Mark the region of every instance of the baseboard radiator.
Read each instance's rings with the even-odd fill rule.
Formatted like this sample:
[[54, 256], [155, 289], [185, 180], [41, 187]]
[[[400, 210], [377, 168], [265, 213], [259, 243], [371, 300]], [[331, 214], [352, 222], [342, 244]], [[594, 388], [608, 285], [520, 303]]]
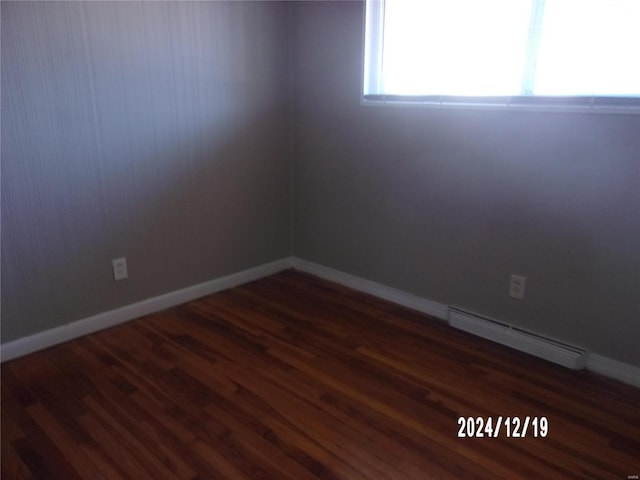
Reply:
[[586, 350], [538, 335], [510, 325], [456, 307], [450, 306], [448, 322], [454, 327], [484, 338], [536, 356], [571, 369], [579, 370], [586, 367]]

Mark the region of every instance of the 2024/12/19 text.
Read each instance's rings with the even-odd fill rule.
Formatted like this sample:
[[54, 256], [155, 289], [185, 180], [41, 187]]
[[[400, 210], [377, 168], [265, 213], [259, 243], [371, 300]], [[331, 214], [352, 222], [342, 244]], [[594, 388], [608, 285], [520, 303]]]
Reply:
[[497, 438], [501, 435], [507, 438], [523, 438], [527, 437], [542, 438], [546, 437], [549, 433], [549, 420], [545, 417], [533, 417], [527, 416], [523, 418], [517, 417], [508, 417], [498, 416], [497, 418], [489, 417], [459, 417], [457, 421], [459, 427], [457, 437], [462, 438]]

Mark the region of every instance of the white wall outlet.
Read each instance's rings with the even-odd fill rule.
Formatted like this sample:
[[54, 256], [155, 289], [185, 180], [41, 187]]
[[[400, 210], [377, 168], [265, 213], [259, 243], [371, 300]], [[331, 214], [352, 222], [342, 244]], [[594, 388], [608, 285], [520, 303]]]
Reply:
[[128, 275], [126, 259], [124, 256], [120, 258], [114, 259], [112, 261], [113, 273], [115, 281], [119, 281], [128, 278]]
[[512, 274], [510, 278], [509, 296], [513, 298], [520, 299], [524, 299], [525, 287], [526, 281], [526, 277], [518, 275]]

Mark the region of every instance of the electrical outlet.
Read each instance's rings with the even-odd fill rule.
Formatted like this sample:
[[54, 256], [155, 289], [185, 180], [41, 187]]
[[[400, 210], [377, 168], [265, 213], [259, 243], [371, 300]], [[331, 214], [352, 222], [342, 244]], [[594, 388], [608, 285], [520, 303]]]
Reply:
[[513, 298], [520, 299], [524, 299], [525, 287], [526, 281], [526, 277], [518, 275], [512, 274], [510, 278], [509, 296]]
[[128, 275], [126, 259], [124, 256], [120, 258], [114, 259], [112, 261], [113, 273], [115, 281], [119, 281], [128, 278]]

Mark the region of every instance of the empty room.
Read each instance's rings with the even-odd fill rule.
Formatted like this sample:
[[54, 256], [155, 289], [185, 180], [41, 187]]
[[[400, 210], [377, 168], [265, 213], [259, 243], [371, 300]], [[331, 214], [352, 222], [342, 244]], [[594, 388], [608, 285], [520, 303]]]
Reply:
[[102, 1], [0, 1], [1, 20], [1, 478], [6, 479], [281, 479], [285, 480], [562, 479], [638, 479], [640, 474], [640, 172], [640, 2], [629, 0]]

